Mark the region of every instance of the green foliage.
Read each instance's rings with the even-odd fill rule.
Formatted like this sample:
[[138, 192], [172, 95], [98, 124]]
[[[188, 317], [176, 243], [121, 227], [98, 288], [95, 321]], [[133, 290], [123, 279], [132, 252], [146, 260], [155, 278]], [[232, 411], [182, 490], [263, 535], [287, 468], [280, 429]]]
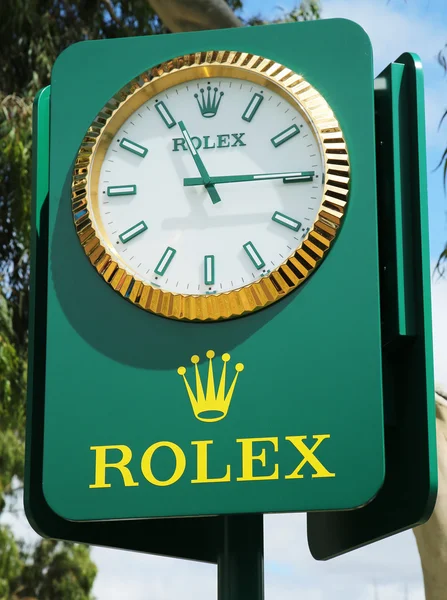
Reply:
[[12, 480], [14, 476], [23, 477], [24, 447], [25, 404], [24, 399], [26, 375], [26, 362], [20, 352], [13, 326], [12, 313], [4, 296], [0, 294], [0, 513], [3, 509], [5, 504], [5, 494], [12, 494]]
[[[445, 246], [437, 262], [436, 269], [442, 277], [445, 273], [445, 265], [447, 261], [447, 241]], [[443, 153], [440, 160], [438, 167], [442, 167], [443, 171], [444, 185], [444, 191], [446, 187], [447, 177], [447, 147]], [[438, 54], [438, 61], [444, 70], [445, 73], [447, 73], [447, 43], [443, 49]], [[447, 118], [447, 108], [443, 114], [439, 124], [440, 128], [444, 122]]]
[[320, 0], [303, 0], [289, 11], [287, 11], [279, 5], [280, 16], [272, 20], [268, 20], [260, 14], [253, 17], [248, 20], [248, 24], [253, 25], [260, 25], [268, 23], [299, 22], [303, 21], [316, 20], [321, 18], [321, 13]]
[[20, 597], [29, 597], [41, 600], [91, 600], [92, 597], [90, 593], [97, 571], [96, 567], [90, 559], [89, 547], [79, 544], [70, 544], [53, 540], [42, 540], [31, 553], [25, 556], [25, 565], [16, 581], [16, 589], [20, 590]]
[[24, 566], [24, 562], [21, 555], [21, 551], [12, 533], [8, 527], [2, 526], [0, 529], [0, 547], [1, 551], [0, 556], [0, 600], [6, 600], [14, 597], [14, 593], [16, 589], [16, 583], [21, 573]]
[[0, 7], [0, 190], [0, 274], [3, 291], [13, 305], [19, 343], [26, 344], [27, 300], [26, 293], [29, 276], [29, 258], [28, 254], [31, 176], [31, 115], [33, 98], [39, 89], [49, 84], [52, 65], [59, 54], [69, 45], [82, 40], [120, 37], [132, 35], [145, 35], [163, 32], [163, 27], [146, 0], [77, 0], [70, 3], [62, 0], [2, 0]]
[[28, 548], [21, 542], [17, 542], [8, 526], [0, 526], [0, 600], [17, 600], [21, 598], [29, 600], [92, 600], [91, 591], [97, 570], [95, 566], [90, 559], [89, 548], [85, 545], [60, 542], [53, 540], [42, 540], [34, 547]]
[[274, 22], [299, 22], [320, 19], [321, 15], [320, 0], [304, 0], [289, 12], [287, 13], [283, 8], [281, 17]]

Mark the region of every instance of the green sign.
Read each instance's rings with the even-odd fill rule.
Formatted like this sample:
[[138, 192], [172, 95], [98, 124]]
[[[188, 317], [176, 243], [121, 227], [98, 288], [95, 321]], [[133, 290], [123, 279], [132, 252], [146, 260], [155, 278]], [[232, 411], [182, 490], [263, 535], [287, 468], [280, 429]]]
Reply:
[[[371, 501], [383, 484], [384, 466], [372, 62], [369, 39], [354, 23], [336, 20], [313, 24], [280, 26], [76, 44], [61, 55], [54, 68], [50, 96], [51, 118], [48, 218], [48, 259], [45, 315], [46, 343], [41, 359], [45, 366], [43, 493], [50, 509], [65, 520], [80, 521], [271, 512], [351, 509]], [[315, 46], [315, 36], [340, 39], [328, 61], [323, 46]], [[78, 80], [79, 65], [83, 65], [82, 87]]]
[[[371, 46], [365, 33], [351, 21], [336, 20], [77, 44], [63, 53], [55, 65], [51, 86], [39, 93], [34, 106], [34, 195], [27, 458], [25, 503], [28, 519], [39, 533], [51, 537], [219, 563], [219, 599], [262, 598], [262, 513], [307, 511], [309, 545], [315, 558], [326, 559], [423, 522], [429, 517], [436, 495], [436, 464], [428, 261], [422, 71], [417, 57], [403, 55], [373, 83]], [[327, 40], [336, 41], [327, 55]]]

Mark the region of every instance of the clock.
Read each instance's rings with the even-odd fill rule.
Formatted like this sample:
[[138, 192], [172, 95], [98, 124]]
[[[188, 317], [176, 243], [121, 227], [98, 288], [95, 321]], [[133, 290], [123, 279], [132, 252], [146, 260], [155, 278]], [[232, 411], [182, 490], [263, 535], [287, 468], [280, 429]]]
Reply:
[[328, 103], [318, 91], [298, 73], [270, 59], [237, 51], [206, 51], [174, 58], [141, 74], [114, 95], [97, 116], [84, 137], [76, 158], [72, 187], [72, 209], [78, 237], [93, 267], [117, 293], [144, 310], [177, 320], [212, 321], [240, 316], [267, 306], [287, 295], [305, 281], [322, 261], [337, 236], [348, 201], [350, 174], [349, 158], [344, 135]]

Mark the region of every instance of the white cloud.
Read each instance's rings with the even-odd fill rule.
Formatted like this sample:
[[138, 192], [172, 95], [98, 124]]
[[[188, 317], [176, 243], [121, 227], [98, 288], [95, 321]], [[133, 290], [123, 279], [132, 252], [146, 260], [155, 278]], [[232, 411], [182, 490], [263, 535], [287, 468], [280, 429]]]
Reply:
[[[307, 548], [305, 515], [273, 515], [265, 518], [266, 600], [294, 600], [302, 595], [307, 600], [324, 600], [329, 597], [333, 600], [374, 600], [374, 583], [381, 600], [404, 600], [406, 584], [410, 600], [423, 600], [421, 572], [415, 542], [410, 531], [328, 562], [318, 562], [313, 560]], [[125, 597], [134, 600], [173, 600], [177, 598], [184, 600], [217, 600], [217, 572], [215, 566], [210, 565], [98, 548], [93, 548], [93, 558], [100, 569], [95, 583], [94, 592], [98, 600], [120, 600]]]
[[120, 600], [127, 598], [134, 600], [178, 600], [212, 600], [217, 597], [216, 580], [216, 566], [187, 561], [164, 558], [147, 555], [100, 548], [94, 548], [92, 553], [93, 559], [99, 567], [99, 573], [94, 585], [94, 594], [98, 600]]
[[425, 76], [426, 118], [427, 146], [437, 150], [443, 149], [446, 142], [445, 130], [438, 132], [439, 121], [447, 105], [447, 84], [441, 68], [437, 63], [437, 54], [444, 46], [447, 40], [446, 26], [428, 6], [425, 10], [411, 2], [392, 5], [381, 0], [373, 2], [362, 0], [355, 2], [351, 0], [324, 0], [323, 5], [323, 18], [341, 17], [355, 21], [365, 29], [371, 39], [374, 55], [375, 75], [379, 74], [387, 65], [395, 60], [404, 52], [414, 52], [420, 56], [423, 64]]
[[445, 121], [440, 128], [440, 120], [447, 106], [447, 82], [440, 77], [440, 81], [436, 87], [425, 86], [425, 113], [426, 125], [427, 145], [433, 148], [439, 149], [439, 160], [441, 157], [441, 152], [447, 144], [446, 137], [447, 128]]
[[392, 537], [327, 562], [319, 562], [312, 559], [307, 546], [305, 516], [297, 513], [297, 515], [277, 515], [265, 517], [266, 560], [276, 565], [282, 565], [290, 573], [294, 572], [307, 582], [318, 581], [323, 584], [342, 579], [356, 585], [375, 580], [379, 582], [394, 583], [404, 581], [420, 581], [419, 560], [414, 540], [411, 532]]
[[435, 377], [447, 390], [447, 278], [440, 279], [435, 275], [433, 279], [432, 290], [432, 309], [433, 331], [433, 339], [435, 362], [434, 360], [435, 370]]
[[[405, 6], [400, 5], [398, 11], [396, 5], [392, 5], [383, 1], [360, 0], [355, 2], [351, 0], [325, 0], [323, 4], [323, 18], [330, 18], [341, 17], [355, 21], [365, 29], [371, 40], [374, 52], [375, 71], [377, 75], [386, 66], [404, 52], [410, 51], [419, 54], [425, 66], [435, 63], [437, 54], [447, 41], [447, 34], [444, 26], [432, 14], [426, 13], [425, 17], [409, 3]], [[438, 70], [441, 78], [441, 69]]]

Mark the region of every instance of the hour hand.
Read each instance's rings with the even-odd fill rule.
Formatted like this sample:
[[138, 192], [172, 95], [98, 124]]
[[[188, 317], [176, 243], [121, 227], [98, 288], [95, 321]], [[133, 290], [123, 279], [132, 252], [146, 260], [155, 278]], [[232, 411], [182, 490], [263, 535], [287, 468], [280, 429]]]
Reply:
[[204, 185], [214, 205], [215, 204], [221, 201], [219, 194], [212, 183], [210, 183], [210, 178], [205, 166], [193, 144], [190, 136], [182, 120], [178, 122], [178, 123], [183, 136], [189, 151], [196, 165], [201, 176], [199, 185]]
[[[295, 171], [293, 172], [267, 173], [259, 174], [235, 175], [209, 177], [208, 184], [219, 184], [257, 181], [268, 180], [282, 179], [284, 183], [291, 183], [311, 181], [315, 175], [315, 171]], [[204, 185], [204, 181], [203, 178], [184, 178], [184, 186], [189, 186]]]

